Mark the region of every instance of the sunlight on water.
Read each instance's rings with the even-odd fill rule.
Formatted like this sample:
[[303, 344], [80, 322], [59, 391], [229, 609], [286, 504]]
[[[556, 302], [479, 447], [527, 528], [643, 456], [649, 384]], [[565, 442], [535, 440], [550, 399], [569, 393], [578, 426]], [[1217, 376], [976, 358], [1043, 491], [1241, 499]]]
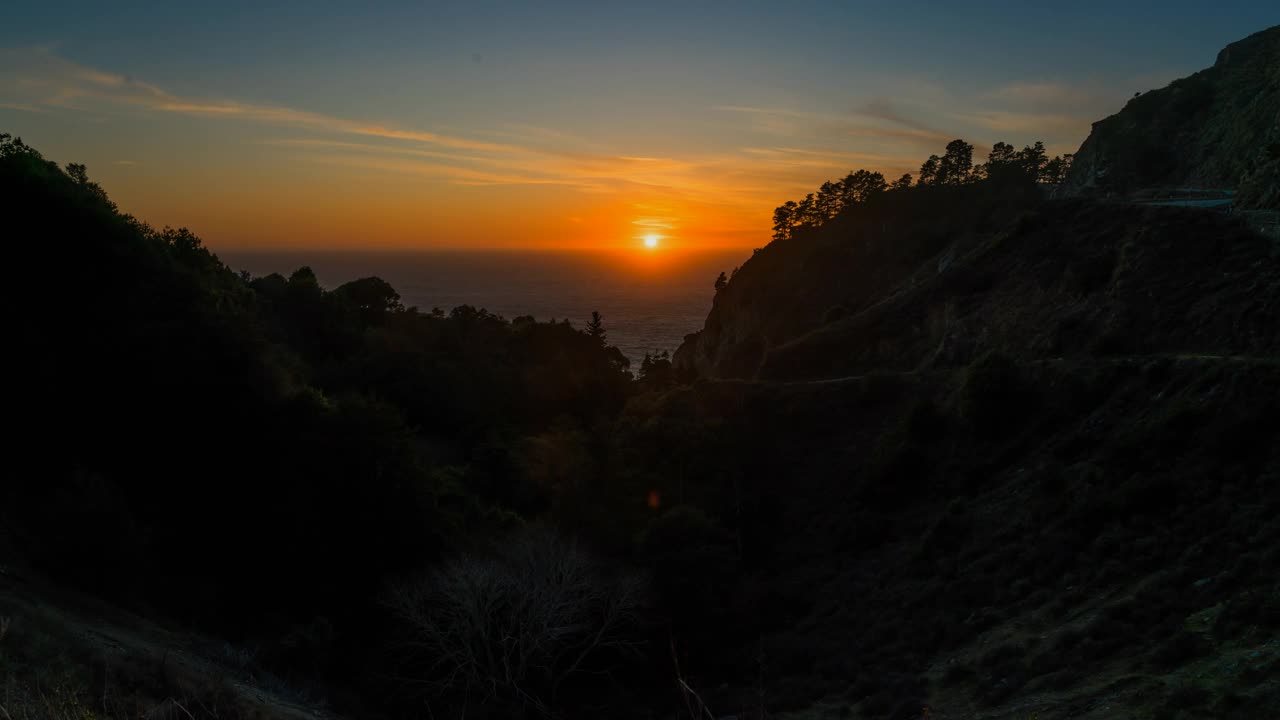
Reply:
[[710, 308], [717, 273], [730, 271], [750, 257], [750, 251], [680, 252], [664, 251], [630, 253], [466, 251], [381, 252], [292, 252], [222, 253], [222, 259], [235, 270], [246, 270], [256, 276], [276, 272], [287, 275], [302, 265], [310, 265], [326, 289], [354, 279], [376, 274], [391, 283], [400, 293], [404, 304], [426, 310], [437, 307], [447, 310], [466, 303], [510, 318], [529, 314], [540, 320], [567, 318], [579, 328], [595, 309], [603, 314], [610, 339], [636, 364], [645, 352], [676, 349], [686, 334], [699, 330]]

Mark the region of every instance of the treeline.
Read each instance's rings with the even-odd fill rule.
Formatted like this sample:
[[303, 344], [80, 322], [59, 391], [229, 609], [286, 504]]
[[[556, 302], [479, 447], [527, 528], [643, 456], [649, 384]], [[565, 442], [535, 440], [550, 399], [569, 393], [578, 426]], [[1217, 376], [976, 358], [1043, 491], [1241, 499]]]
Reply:
[[818, 227], [853, 206], [869, 202], [886, 192], [905, 191], [913, 187], [952, 186], [983, 182], [1002, 184], [1029, 182], [1044, 185], [1057, 185], [1065, 179], [1073, 158], [1071, 154], [1049, 157], [1041, 141], [1018, 150], [1008, 143], [998, 142], [992, 148], [985, 163], [975, 165], [973, 159], [974, 146], [958, 138], [947, 145], [943, 155], [930, 155], [922, 165], [915, 182], [910, 174], [905, 174], [890, 184], [881, 172], [858, 170], [839, 180], [825, 182], [816, 193], [810, 193], [801, 201], [788, 201], [774, 210], [773, 218], [773, 239], [786, 241], [798, 231]]

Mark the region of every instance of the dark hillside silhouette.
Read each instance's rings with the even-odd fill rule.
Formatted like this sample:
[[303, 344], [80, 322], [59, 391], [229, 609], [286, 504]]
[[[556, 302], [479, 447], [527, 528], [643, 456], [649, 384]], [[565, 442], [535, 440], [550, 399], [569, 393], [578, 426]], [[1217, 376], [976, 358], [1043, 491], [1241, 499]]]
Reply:
[[0, 189], [12, 209], [21, 268], [56, 268], [56, 288], [32, 285], [42, 276], [26, 272], [11, 278], [11, 297], [25, 298], [14, 332], [16, 388], [9, 405], [21, 422], [10, 463], [16, 471], [2, 489], [0, 520], [27, 564], [64, 582], [125, 602], [142, 604], [236, 638], [279, 643], [319, 621], [334, 631], [281, 654], [279, 672], [290, 673], [290, 657], [304, 653], [315, 681], [340, 678], [343, 686], [360, 680], [390, 616], [377, 610], [386, 580], [428, 567], [445, 552], [503, 532], [518, 512], [532, 518], [550, 507], [553, 487], [530, 455], [529, 442], [552, 429], [590, 459], [596, 430], [617, 412], [631, 391], [624, 356], [605, 342], [602, 326], [589, 335], [562, 323], [507, 320], [468, 306], [439, 317], [404, 308], [390, 285], [372, 277], [326, 291], [307, 267], [286, 277], [245, 278], [224, 267], [187, 229], [155, 230], [118, 211], [81, 165], [64, 172], [15, 138], [0, 137]]

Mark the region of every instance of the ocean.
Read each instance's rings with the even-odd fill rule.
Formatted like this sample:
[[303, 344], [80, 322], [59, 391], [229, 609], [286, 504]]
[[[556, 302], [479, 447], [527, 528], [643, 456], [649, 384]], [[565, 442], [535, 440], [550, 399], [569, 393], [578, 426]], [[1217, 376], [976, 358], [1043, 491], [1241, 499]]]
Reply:
[[576, 327], [583, 327], [593, 310], [602, 314], [610, 343], [618, 347], [636, 366], [645, 353], [675, 350], [687, 334], [701, 329], [714, 295], [714, 280], [720, 272], [729, 272], [750, 257], [750, 250], [687, 252], [678, 253], [659, 250], [653, 252], [615, 253], [591, 252], [467, 251], [366, 252], [356, 251], [284, 251], [218, 252], [222, 260], [233, 269], [258, 276], [276, 272], [287, 275], [303, 265], [310, 266], [324, 287], [331, 289], [353, 279], [377, 275], [395, 286], [404, 304], [427, 312], [436, 306], [446, 311], [465, 303], [510, 318], [530, 314], [538, 320], [567, 319]]

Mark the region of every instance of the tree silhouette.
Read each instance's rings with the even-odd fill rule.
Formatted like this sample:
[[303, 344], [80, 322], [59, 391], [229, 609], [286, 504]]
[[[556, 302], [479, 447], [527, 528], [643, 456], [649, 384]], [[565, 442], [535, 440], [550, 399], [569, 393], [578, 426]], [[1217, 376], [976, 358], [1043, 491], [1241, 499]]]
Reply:
[[1043, 143], [1038, 141], [1018, 151], [1006, 141], [994, 143], [985, 163], [975, 168], [973, 161], [973, 146], [961, 138], [948, 142], [943, 155], [931, 155], [923, 162], [914, 186], [911, 174], [907, 173], [888, 184], [882, 173], [861, 169], [850, 173], [841, 179], [822, 183], [817, 193], [808, 193], [802, 201], [788, 201], [775, 209], [773, 217], [773, 240], [785, 240], [795, 237], [798, 230], [817, 228], [855, 207], [874, 203], [876, 198], [888, 190], [902, 191], [921, 186], [956, 186], [979, 182], [994, 182], [1002, 184], [1057, 184], [1064, 180], [1071, 163], [1070, 154], [1049, 159]]
[[953, 185], [962, 184], [970, 180], [973, 166], [973, 146], [959, 138], [948, 143], [944, 156], [939, 161], [936, 179], [936, 184]]
[[841, 183], [844, 201], [841, 208], [847, 207], [857, 203], [866, 202], [888, 189], [883, 173], [864, 170], [859, 170], [848, 175]]
[[790, 238], [798, 221], [798, 204], [794, 201], [788, 201], [774, 210], [773, 236], [774, 240], [785, 240]]
[[606, 344], [607, 337], [607, 333], [603, 323], [602, 315], [597, 311], [592, 311], [590, 320], [586, 323], [586, 334], [597, 341], [602, 346]]
[[668, 352], [664, 350], [656, 353], [646, 353], [640, 365], [637, 379], [641, 386], [648, 390], [659, 390], [669, 387], [674, 383], [675, 377], [673, 366]]
[[371, 326], [379, 326], [385, 323], [388, 314], [405, 311], [400, 296], [389, 283], [379, 277], [368, 277], [352, 281], [338, 287], [333, 293], [358, 309], [363, 324]]
[[1064, 182], [1069, 171], [1074, 158], [1074, 154], [1065, 154], [1052, 158], [1046, 162], [1043, 170], [1041, 179], [1044, 183], [1052, 185], [1058, 185]]
[[930, 155], [922, 165], [919, 171], [919, 175], [918, 184], [923, 186], [937, 184], [941, 162], [941, 158], [936, 155]]
[[1033, 145], [1024, 147], [1017, 155], [1017, 161], [1025, 174], [1038, 182], [1043, 181], [1044, 170], [1048, 160], [1046, 151], [1043, 142], [1037, 140]]
[[717, 293], [723, 290], [728, 285], [728, 279], [725, 272], [721, 271], [715, 281], [714, 286]]

